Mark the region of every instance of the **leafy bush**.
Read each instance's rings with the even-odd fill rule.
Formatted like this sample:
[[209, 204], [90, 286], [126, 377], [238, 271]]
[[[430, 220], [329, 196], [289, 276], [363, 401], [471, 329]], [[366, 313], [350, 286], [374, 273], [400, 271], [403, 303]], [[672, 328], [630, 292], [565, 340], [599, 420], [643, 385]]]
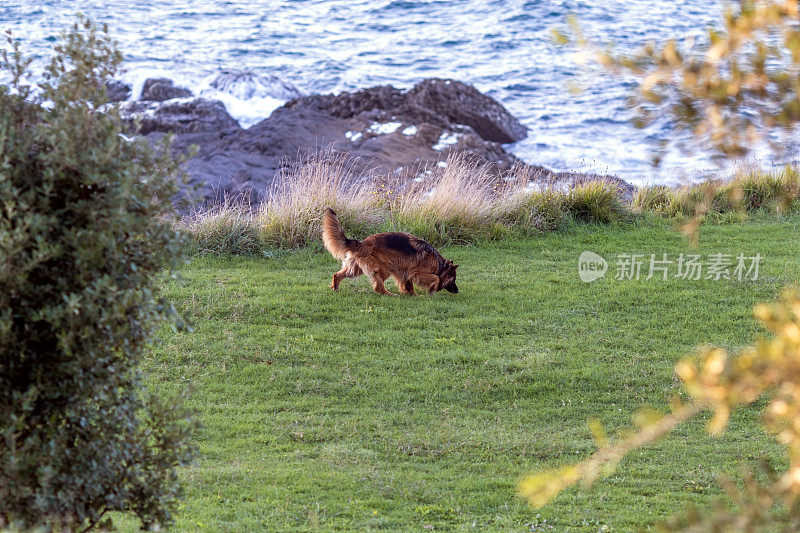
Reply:
[[122, 57], [107, 34], [83, 19], [64, 35], [39, 84], [32, 86], [25, 82], [29, 61], [24, 60], [17, 44], [9, 38], [10, 49], [3, 52], [0, 68], [12, 80], [0, 89], [0, 252], [0, 516], [0, 528], [86, 529], [108, 524], [104, 517], [109, 510], [135, 513], [144, 528], [169, 523], [179, 490], [175, 468], [191, 458], [191, 419], [175, 400], [162, 400], [146, 390], [136, 369], [155, 326], [154, 320], [169, 308], [159, 301], [155, 282], [165, 268], [178, 265], [182, 241], [164, 217], [172, 212], [170, 197], [177, 191], [173, 180], [177, 167], [165, 145], [155, 152], [146, 141], [129, 141], [124, 136], [117, 111], [105, 106], [104, 84], [112, 77]]

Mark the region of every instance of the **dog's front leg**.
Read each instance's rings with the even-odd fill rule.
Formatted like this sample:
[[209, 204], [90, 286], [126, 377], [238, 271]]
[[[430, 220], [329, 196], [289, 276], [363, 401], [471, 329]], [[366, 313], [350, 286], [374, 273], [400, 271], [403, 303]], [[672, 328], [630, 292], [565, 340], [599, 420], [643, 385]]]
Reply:
[[417, 274], [417, 280], [418, 284], [426, 289], [430, 293], [436, 292], [438, 288], [439, 282], [439, 277], [434, 274]]
[[375, 291], [381, 294], [393, 296], [396, 294], [390, 292], [386, 290], [385, 286], [385, 282], [388, 277], [381, 273], [375, 272], [372, 277], [372, 284]]
[[417, 295], [414, 291], [413, 282], [409, 279], [403, 276], [397, 275], [396, 274], [391, 276], [400, 293], [400, 294]]
[[416, 293], [414, 290], [414, 286], [412, 281], [410, 280], [406, 280], [405, 283], [405, 292], [410, 295], [414, 296]]

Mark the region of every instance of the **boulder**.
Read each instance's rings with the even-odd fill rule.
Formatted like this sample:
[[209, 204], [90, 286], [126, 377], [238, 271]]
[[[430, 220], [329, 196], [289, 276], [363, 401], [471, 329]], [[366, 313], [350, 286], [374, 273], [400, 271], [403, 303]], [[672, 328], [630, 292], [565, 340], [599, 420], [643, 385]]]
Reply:
[[497, 101], [481, 93], [471, 85], [452, 80], [428, 79], [413, 87], [406, 95], [406, 105], [412, 113], [447, 117], [452, 123], [470, 126], [482, 139], [499, 143], [511, 143], [527, 138], [527, 129]]
[[301, 93], [297, 88], [273, 75], [260, 75], [248, 70], [223, 70], [210, 82], [210, 86], [220, 91], [228, 93], [242, 100], [269, 97], [284, 100], [300, 97]]
[[510, 143], [524, 139], [527, 135], [527, 129], [497, 101], [481, 93], [471, 85], [454, 80], [426, 79], [405, 92], [390, 86], [381, 86], [351, 93], [342, 93], [333, 99], [330, 105], [330, 114], [344, 118], [367, 114], [372, 116], [377, 120], [398, 119], [414, 124], [426, 122], [445, 128], [460, 125], [470, 126], [481, 138], [491, 142]]
[[190, 100], [172, 101], [162, 103], [154, 102], [131, 102], [122, 106], [121, 111], [123, 118], [132, 122], [136, 118], [141, 118], [139, 134], [147, 135], [154, 132], [183, 134], [210, 133], [218, 134], [241, 129], [237, 122], [227, 112], [222, 102], [198, 98]]
[[145, 81], [142, 90], [140, 100], [160, 102], [177, 98], [185, 98], [193, 96], [193, 93], [188, 89], [175, 86], [172, 80], [165, 78], [150, 78]]
[[132, 90], [131, 86], [119, 80], [111, 80], [105, 84], [106, 94], [110, 102], [112, 103], [125, 101], [130, 97]]

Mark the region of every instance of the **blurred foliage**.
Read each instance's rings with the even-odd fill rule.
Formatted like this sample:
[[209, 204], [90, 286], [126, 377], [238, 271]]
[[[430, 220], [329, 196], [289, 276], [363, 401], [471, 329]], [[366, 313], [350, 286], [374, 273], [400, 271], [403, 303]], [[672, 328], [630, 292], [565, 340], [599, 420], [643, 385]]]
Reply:
[[[673, 402], [671, 413], [663, 415], [648, 409], [633, 417], [640, 429], [616, 442], [609, 442], [599, 422], [590, 422], [599, 450], [579, 463], [531, 475], [520, 481], [519, 492], [535, 506], [545, 505], [561, 491], [580, 482], [586, 486], [615, 469], [621, 459], [634, 450], [652, 442], [703, 411], [714, 413], [707, 429], [714, 435], [724, 431], [732, 411], [761, 399], [765, 404], [764, 426], [787, 448], [788, 468], [777, 475], [768, 470], [766, 483], [747, 471], [738, 483], [724, 477], [722, 485], [735, 507], [721, 506], [712, 513], [693, 510], [661, 526], [669, 530], [750, 531], [763, 528], [792, 531], [800, 530], [800, 295], [789, 289], [778, 303], [755, 306], [754, 315], [771, 334], [736, 355], [719, 348], [707, 347], [676, 365], [676, 372], [689, 396], [688, 403]], [[578, 44], [583, 53], [613, 71], [634, 74], [640, 83], [632, 98], [638, 109], [637, 125], [644, 126], [666, 110], [674, 120], [675, 129], [689, 129], [700, 144], [708, 144], [727, 157], [746, 155], [759, 139], [758, 131], [792, 130], [800, 119], [800, 17], [797, 0], [778, 2], [743, 1], [727, 6], [722, 31], [710, 30], [707, 43], [669, 41], [661, 47], [647, 45], [639, 55], [623, 57], [589, 43], [573, 20], [573, 35], [556, 32], [558, 42]], [[681, 229], [694, 241], [703, 220], [710, 213], [772, 205], [778, 211], [797, 205], [798, 173], [789, 167], [784, 173], [773, 177], [752, 174], [727, 183], [709, 182], [682, 189], [644, 188], [634, 197], [634, 206], [642, 210], [662, 210], [692, 217]]]
[[558, 43], [576, 45], [579, 50], [578, 57], [584, 61], [596, 61], [617, 75], [631, 75], [639, 81], [638, 88], [631, 94], [631, 104], [636, 109], [635, 126], [646, 127], [659, 117], [670, 116], [675, 130], [692, 132], [697, 140], [726, 156], [739, 156], [747, 154], [761, 137], [759, 132], [794, 129], [800, 119], [800, 30], [797, 0], [788, 0], [780, 2], [744, 0], [727, 4], [721, 29], [708, 29], [706, 38], [670, 39], [660, 46], [650, 42], [634, 55], [616, 55], [611, 48], [595, 45], [585, 36], [576, 19], [570, 18], [571, 32], [555, 31], [555, 39]]
[[135, 513], [144, 529], [170, 524], [179, 489], [176, 468], [192, 458], [191, 434], [195, 423], [177, 398], [164, 399], [146, 390], [137, 369], [158, 318], [175, 313], [158, 295], [157, 280], [179, 264], [183, 241], [166, 218], [171, 213], [178, 163], [171, 158], [168, 142], [153, 149], [146, 141], [126, 139], [116, 107], [108, 105], [104, 90], [122, 59], [106, 31], [81, 18], [57, 45], [40, 83], [29, 83], [29, 62], [10, 35], [0, 58], [0, 68], [8, 81], [0, 90], [0, 384], [0, 529], [83, 530], [110, 526], [108, 511]]

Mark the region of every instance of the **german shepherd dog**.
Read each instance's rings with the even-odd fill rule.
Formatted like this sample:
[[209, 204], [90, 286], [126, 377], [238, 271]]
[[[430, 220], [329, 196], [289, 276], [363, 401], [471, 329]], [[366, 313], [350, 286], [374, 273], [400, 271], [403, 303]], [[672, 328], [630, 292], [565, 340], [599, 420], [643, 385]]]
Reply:
[[331, 286], [336, 291], [342, 279], [365, 274], [370, 277], [375, 291], [382, 294], [395, 295], [385, 289], [384, 282], [391, 276], [401, 293], [415, 295], [414, 284], [424, 288], [430, 293], [444, 289], [452, 293], [458, 293], [456, 282], [456, 270], [459, 266], [446, 259], [427, 242], [410, 234], [401, 232], [393, 232], [374, 234], [361, 241], [347, 238], [333, 209], [327, 209], [323, 216], [322, 233], [324, 246], [335, 258], [342, 261], [342, 268], [333, 275]]

